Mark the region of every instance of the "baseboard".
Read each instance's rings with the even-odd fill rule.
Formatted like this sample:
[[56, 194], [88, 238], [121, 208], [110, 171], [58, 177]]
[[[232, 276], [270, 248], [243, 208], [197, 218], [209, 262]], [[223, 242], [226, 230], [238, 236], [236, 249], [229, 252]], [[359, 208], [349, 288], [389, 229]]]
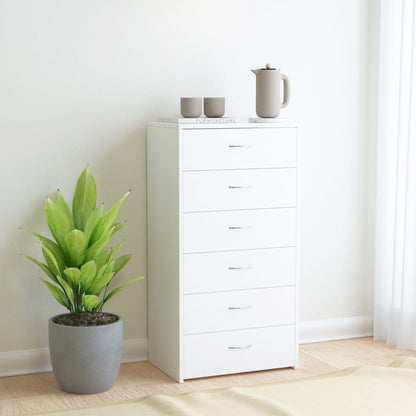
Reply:
[[[6, 376], [26, 374], [37, 373], [52, 371], [48, 348], [40, 348], [36, 349], [6, 352], [0, 352], [0, 377]], [[123, 346], [122, 363], [141, 361], [147, 361], [147, 338], [139, 338], [137, 339], [127, 339], [123, 341]]]
[[147, 338], [138, 338], [136, 339], [128, 339], [124, 340], [123, 345], [122, 363], [134, 362], [143, 361], [147, 361], [148, 357], [148, 342]]
[[301, 344], [308, 343], [328, 341], [364, 337], [373, 335], [373, 316], [358, 316], [356, 317], [351, 317], [330, 319], [309, 321], [301, 321], [299, 324], [299, 341]]
[[51, 371], [51, 364], [49, 356], [49, 348], [40, 348], [38, 349], [22, 350], [18, 351], [2, 352], [0, 354], [0, 376], [6, 376], [36, 373]]

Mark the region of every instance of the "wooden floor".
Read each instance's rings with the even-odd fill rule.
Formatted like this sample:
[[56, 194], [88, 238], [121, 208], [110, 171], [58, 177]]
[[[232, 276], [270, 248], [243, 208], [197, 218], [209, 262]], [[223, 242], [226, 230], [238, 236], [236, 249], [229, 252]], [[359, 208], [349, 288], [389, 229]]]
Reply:
[[0, 415], [21, 415], [77, 407], [91, 406], [132, 399], [153, 394], [172, 394], [234, 386], [275, 382], [323, 374], [331, 372], [348, 367], [360, 365], [388, 365], [395, 359], [405, 355], [416, 356], [416, 352], [400, 351], [381, 342], [375, 342], [370, 338], [355, 339], [300, 345], [300, 365], [298, 370], [288, 369], [273, 370], [191, 380], [180, 385], [148, 362], [131, 363], [122, 365], [118, 379], [111, 390], [102, 394], [81, 396], [64, 393], [59, 389], [52, 373], [46, 373], [0, 378]]

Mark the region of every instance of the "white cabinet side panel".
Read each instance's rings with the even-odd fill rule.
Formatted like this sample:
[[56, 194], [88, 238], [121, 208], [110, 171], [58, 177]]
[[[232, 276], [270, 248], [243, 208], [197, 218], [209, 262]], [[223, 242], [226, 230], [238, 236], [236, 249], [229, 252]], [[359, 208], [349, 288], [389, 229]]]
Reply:
[[149, 361], [177, 380], [182, 382], [181, 367], [181, 351], [180, 302], [181, 296], [180, 273], [180, 221], [179, 214], [180, 208], [179, 191], [179, 141], [178, 130], [174, 129], [148, 127], [147, 134], [147, 220], [148, 228], [147, 232], [148, 246], [148, 321]]

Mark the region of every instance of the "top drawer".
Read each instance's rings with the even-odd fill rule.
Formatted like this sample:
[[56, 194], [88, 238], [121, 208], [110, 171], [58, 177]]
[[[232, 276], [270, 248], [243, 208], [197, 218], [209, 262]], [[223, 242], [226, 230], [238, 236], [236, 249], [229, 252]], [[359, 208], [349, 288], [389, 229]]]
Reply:
[[184, 153], [183, 166], [185, 171], [200, 170], [233, 169], [262, 168], [296, 167], [296, 128], [262, 128], [230, 129], [212, 129], [190, 130], [184, 131]]

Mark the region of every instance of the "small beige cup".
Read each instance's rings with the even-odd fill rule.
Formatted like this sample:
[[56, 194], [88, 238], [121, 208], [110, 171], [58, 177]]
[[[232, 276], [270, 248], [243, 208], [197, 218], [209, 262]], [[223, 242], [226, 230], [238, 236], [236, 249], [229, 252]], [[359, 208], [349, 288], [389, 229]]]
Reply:
[[202, 115], [202, 98], [200, 97], [182, 97], [181, 100], [181, 113], [183, 117], [188, 118], [196, 118]]
[[204, 100], [204, 113], [206, 117], [214, 117], [216, 118], [224, 116], [225, 110], [225, 98], [223, 97], [205, 97]]

